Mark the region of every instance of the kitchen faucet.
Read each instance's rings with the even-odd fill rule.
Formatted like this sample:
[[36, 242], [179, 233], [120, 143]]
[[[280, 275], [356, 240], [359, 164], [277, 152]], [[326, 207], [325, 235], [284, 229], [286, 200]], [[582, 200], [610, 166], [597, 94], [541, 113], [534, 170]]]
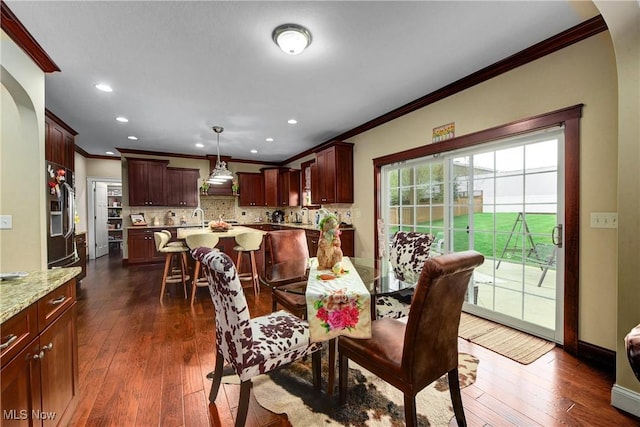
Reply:
[[198, 210], [201, 214], [201, 228], [204, 229], [205, 227], [205, 225], [204, 212], [202, 208], [199, 207], [195, 209], [192, 214], [192, 217], [196, 217]]

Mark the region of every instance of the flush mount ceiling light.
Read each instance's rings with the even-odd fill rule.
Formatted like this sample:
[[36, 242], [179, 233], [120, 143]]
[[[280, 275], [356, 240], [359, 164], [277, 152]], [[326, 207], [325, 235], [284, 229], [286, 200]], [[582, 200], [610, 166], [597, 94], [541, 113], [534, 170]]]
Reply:
[[94, 85], [95, 88], [101, 91], [106, 92], [112, 92], [113, 90], [109, 85], [101, 83]]
[[273, 41], [286, 53], [292, 55], [296, 55], [302, 52], [305, 48], [311, 44], [312, 39], [311, 34], [306, 28], [296, 24], [283, 24], [274, 29], [272, 36]]
[[232, 173], [228, 170], [226, 166], [226, 162], [222, 161], [221, 162], [219, 150], [220, 133], [223, 133], [224, 128], [220, 126], [213, 126], [212, 129], [217, 135], [217, 159], [215, 168], [212, 171], [207, 181], [209, 183], [219, 185], [233, 179]]

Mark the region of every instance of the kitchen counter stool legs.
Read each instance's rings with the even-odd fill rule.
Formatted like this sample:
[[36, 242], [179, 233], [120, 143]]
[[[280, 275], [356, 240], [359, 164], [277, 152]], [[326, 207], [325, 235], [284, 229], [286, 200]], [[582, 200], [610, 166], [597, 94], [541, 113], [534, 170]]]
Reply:
[[[186, 237], [186, 243], [190, 250], [200, 247], [214, 248], [219, 243], [219, 237], [209, 233], [204, 233], [200, 234], [194, 234]], [[194, 306], [195, 295], [197, 287], [208, 287], [208, 279], [203, 273], [200, 261], [196, 259], [193, 274], [193, 278], [191, 296], [191, 306]]]
[[[186, 253], [190, 250], [185, 244], [176, 244], [168, 245], [169, 238], [166, 232], [155, 232], [154, 237], [157, 251], [164, 254], [166, 256], [160, 296], [160, 302], [162, 305], [167, 283], [178, 283], [182, 282], [185, 299], [187, 299], [186, 282], [191, 278], [188, 274], [187, 258]], [[173, 274], [172, 262], [175, 260], [179, 265], [179, 274]]]
[[[237, 245], [233, 249], [238, 252], [236, 264], [238, 275], [241, 281], [251, 281], [253, 285], [254, 295], [257, 297], [260, 292], [260, 287], [258, 279], [258, 270], [256, 264], [255, 251], [259, 250], [263, 235], [259, 232], [248, 232], [237, 235], [235, 238]], [[250, 272], [244, 273], [241, 272], [242, 260], [245, 253], [249, 253], [250, 265]]]

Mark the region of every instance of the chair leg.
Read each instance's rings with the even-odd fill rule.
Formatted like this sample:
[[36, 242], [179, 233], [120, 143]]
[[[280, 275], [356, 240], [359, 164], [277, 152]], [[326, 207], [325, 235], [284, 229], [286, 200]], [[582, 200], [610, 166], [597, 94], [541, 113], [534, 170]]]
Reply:
[[184, 298], [188, 299], [186, 284], [186, 282], [188, 279], [188, 264], [186, 252], [182, 252], [180, 256], [180, 265], [181, 269], [182, 279]]
[[160, 300], [161, 304], [162, 304], [166, 286], [166, 281], [169, 275], [169, 271], [171, 267], [171, 260], [172, 256], [168, 253], [165, 258], [165, 265], [164, 270], [160, 295]]
[[336, 353], [337, 339], [333, 338], [328, 341], [328, 378], [327, 376], [328, 385], [327, 392], [329, 396], [333, 395], [334, 390], [336, 366]]
[[466, 427], [467, 423], [466, 423], [460, 389], [458, 369], [456, 368], [448, 372], [448, 380], [451, 398], [455, 416], [459, 427]]
[[276, 312], [277, 310], [277, 302], [274, 294], [272, 290], [272, 295], [271, 293], [272, 299], [272, 312]]
[[238, 407], [237, 411], [235, 427], [244, 427], [246, 422], [247, 414], [248, 410], [250, 393], [252, 384], [251, 380], [241, 382], [241, 387]]
[[223, 374], [223, 368], [224, 360], [223, 355], [216, 351], [216, 358], [215, 367], [213, 373], [213, 380], [210, 391], [209, 398], [210, 403], [214, 403], [218, 393], [222, 378]]
[[260, 287], [258, 279], [258, 271], [256, 263], [255, 255], [255, 251], [250, 251], [251, 270], [253, 287], [254, 289], [254, 296], [257, 297], [260, 292]]
[[194, 268], [192, 285], [191, 300], [191, 306], [195, 305], [194, 304], [195, 296], [197, 285], [199, 279], [200, 267], [200, 261], [196, 261], [195, 264]]
[[417, 427], [417, 417], [415, 400], [415, 396], [411, 396], [404, 393], [405, 418], [405, 423], [406, 427]]
[[321, 388], [321, 351], [319, 350], [312, 353], [312, 370], [314, 389], [320, 392]]
[[347, 403], [348, 383], [348, 358], [338, 353], [339, 355], [339, 402], [342, 406]]

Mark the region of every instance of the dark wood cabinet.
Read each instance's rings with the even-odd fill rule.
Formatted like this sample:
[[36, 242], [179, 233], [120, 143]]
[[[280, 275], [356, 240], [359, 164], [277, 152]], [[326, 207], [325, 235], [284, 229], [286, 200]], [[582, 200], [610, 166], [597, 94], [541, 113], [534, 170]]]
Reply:
[[315, 165], [311, 166], [311, 198], [313, 204], [350, 203], [354, 202], [353, 187], [354, 182], [353, 173], [353, 144], [340, 142], [336, 142], [330, 147], [316, 153], [316, 158]]
[[264, 197], [264, 181], [262, 173], [252, 173], [238, 172], [239, 196], [238, 202], [239, 206], [265, 206]]
[[[344, 256], [355, 257], [355, 245], [354, 241], [355, 237], [355, 233], [354, 230], [341, 230], [340, 241], [341, 239], [341, 248]], [[309, 251], [311, 257], [316, 256], [320, 237], [320, 230], [306, 230], [307, 244]]]
[[[75, 290], [77, 282], [73, 279], [45, 296], [2, 324], [3, 333], [25, 336], [22, 326], [26, 325], [33, 330], [30, 340], [15, 340], [15, 345], [2, 349], [1, 388], [1, 402], [0, 409], [3, 415], [2, 425], [11, 426], [15, 425], [51, 427], [67, 425], [76, 403], [79, 390], [78, 363], [77, 317], [75, 303], [76, 299]], [[7, 363], [9, 352], [18, 352]]]
[[264, 182], [264, 204], [269, 207], [298, 206], [300, 194], [300, 171], [295, 169], [283, 168], [265, 168], [260, 171], [262, 171]]
[[80, 233], [75, 235], [76, 250], [78, 255], [78, 260], [72, 265], [75, 266], [81, 267], [82, 270], [80, 274], [75, 278], [78, 283], [86, 276], [87, 262], [87, 248], [86, 233]]
[[279, 172], [279, 190], [280, 206], [299, 206], [301, 201], [300, 196], [301, 192], [300, 190], [301, 186], [300, 181], [300, 170], [292, 169], [281, 169]]
[[198, 188], [199, 170], [195, 169], [179, 168], [166, 168], [166, 202], [167, 206], [184, 207], [198, 207]]
[[166, 194], [165, 190], [166, 180], [166, 176], [168, 161], [162, 160], [127, 158], [128, 178], [129, 202], [129, 206], [166, 206]]
[[264, 205], [272, 207], [278, 206], [280, 205], [279, 188], [279, 168], [266, 168], [261, 170], [263, 176], [264, 184]]
[[50, 111], [45, 109], [45, 160], [61, 165], [71, 170], [74, 170], [75, 162], [75, 137], [78, 133], [70, 127]]
[[156, 251], [154, 232], [162, 230], [161, 228], [155, 229], [151, 229], [147, 228], [143, 229], [130, 229], [128, 231], [127, 243], [128, 257], [127, 261], [128, 265], [136, 264], [155, 263], [164, 261], [164, 255]]

